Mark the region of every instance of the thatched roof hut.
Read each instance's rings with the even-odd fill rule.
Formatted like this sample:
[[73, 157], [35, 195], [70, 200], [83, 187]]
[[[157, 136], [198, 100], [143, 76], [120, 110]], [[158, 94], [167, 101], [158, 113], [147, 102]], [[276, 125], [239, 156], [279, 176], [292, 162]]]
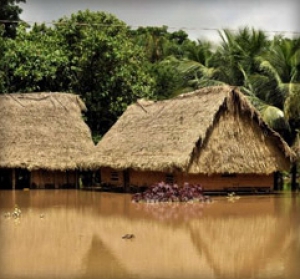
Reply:
[[193, 174], [234, 173], [243, 173], [270, 174], [276, 171], [288, 169], [294, 154], [284, 140], [264, 122], [258, 112], [248, 101], [237, 88], [228, 86], [216, 86], [205, 88], [167, 100], [157, 102], [140, 100], [128, 107], [125, 112], [99, 143], [97, 147], [97, 153], [93, 160], [94, 167], [109, 167], [115, 169], [132, 169], [142, 171], [156, 171], [165, 172], [180, 171]]
[[30, 170], [34, 170], [38, 169], [63, 171], [68, 170], [74, 170], [82, 166], [86, 158], [91, 152], [94, 147], [89, 128], [84, 122], [81, 114], [86, 108], [82, 100], [77, 96], [73, 94], [63, 93], [15, 93], [0, 95], [0, 168], [22, 168]]

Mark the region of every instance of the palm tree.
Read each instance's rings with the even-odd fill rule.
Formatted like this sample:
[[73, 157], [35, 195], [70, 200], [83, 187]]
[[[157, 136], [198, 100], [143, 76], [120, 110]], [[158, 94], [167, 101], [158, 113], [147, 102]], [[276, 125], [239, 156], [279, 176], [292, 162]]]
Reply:
[[207, 41], [196, 40], [198, 41], [189, 41], [182, 45], [183, 57], [177, 58], [173, 56], [168, 58], [169, 61], [172, 61], [173, 65], [176, 66], [179, 72], [183, 77], [185, 81], [181, 88], [176, 91], [174, 95], [186, 92], [192, 91], [198, 88], [211, 85], [224, 84], [222, 81], [218, 81], [216, 78], [218, 75], [218, 69], [213, 67], [211, 62], [214, 54], [211, 43]]
[[300, 123], [300, 109], [299, 105], [300, 97], [300, 39], [296, 40], [284, 39], [278, 37], [273, 40], [269, 50], [263, 53], [255, 59], [259, 62], [260, 69], [265, 77], [269, 78], [269, 81], [274, 83], [274, 90], [267, 89], [265, 96], [267, 102], [274, 105], [283, 111], [286, 119], [290, 126], [292, 132], [290, 138], [285, 139], [291, 144], [295, 137], [296, 128], [298, 128]]
[[257, 70], [257, 64], [253, 58], [263, 52], [268, 47], [268, 41], [264, 31], [257, 30], [247, 28], [240, 29], [237, 34], [227, 29], [219, 32], [222, 42], [215, 54], [212, 64], [215, 68], [218, 68], [218, 75], [217, 79], [231, 85], [240, 86], [244, 86], [244, 76], [243, 72], [252, 73]]
[[[263, 117], [269, 125], [282, 134], [288, 144], [292, 145], [295, 141], [300, 124], [300, 39], [291, 40], [280, 37], [275, 37], [272, 42], [269, 49], [260, 54], [255, 59], [259, 66], [259, 71], [251, 76], [244, 72], [245, 84], [244, 88], [249, 97], [259, 108]], [[291, 180], [292, 189], [296, 190], [296, 163], [292, 167], [292, 182]]]
[[[254, 29], [244, 28], [236, 34], [228, 30], [219, 31], [222, 41], [221, 45], [211, 57], [209, 61], [209, 68], [213, 70], [213, 76], [212, 83], [221, 82], [231, 85], [239, 86], [261, 113], [262, 117], [269, 125], [280, 133], [287, 141], [291, 145], [295, 139], [297, 130], [300, 126], [300, 39], [291, 40], [280, 37], [276, 37], [272, 40], [268, 40], [263, 31], [255, 31]], [[295, 188], [295, 166], [293, 166], [292, 187]], [[206, 75], [201, 75], [202, 80]]]

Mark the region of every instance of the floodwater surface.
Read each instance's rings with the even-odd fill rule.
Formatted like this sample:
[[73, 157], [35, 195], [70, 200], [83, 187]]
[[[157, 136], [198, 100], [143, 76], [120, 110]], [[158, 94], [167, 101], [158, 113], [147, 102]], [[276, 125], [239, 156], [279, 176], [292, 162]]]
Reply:
[[[298, 193], [269, 196], [242, 196], [238, 199], [223, 197], [214, 197], [212, 203], [188, 203], [158, 204], [132, 203], [130, 194], [103, 193], [74, 190], [32, 190], [28, 191], [0, 191], [0, 279], [45, 279], [49, 278], [76, 279], [113, 278], [152, 279], [211, 279], [215, 278], [296, 279], [300, 279], [300, 197]], [[20, 217], [7, 214], [13, 212], [16, 204], [21, 211]], [[127, 239], [121, 238], [127, 234], [132, 234], [133, 238]]]

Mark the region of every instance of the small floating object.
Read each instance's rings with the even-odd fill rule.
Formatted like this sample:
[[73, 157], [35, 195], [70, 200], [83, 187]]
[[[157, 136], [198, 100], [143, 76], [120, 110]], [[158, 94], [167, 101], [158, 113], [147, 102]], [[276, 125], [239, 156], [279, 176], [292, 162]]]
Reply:
[[46, 216], [44, 214], [40, 214], [40, 218], [42, 219]]
[[21, 217], [21, 213], [22, 213], [20, 209], [19, 209], [17, 205], [16, 204], [14, 211], [11, 213], [12, 217], [16, 218], [20, 218]]
[[122, 236], [122, 239], [131, 239], [135, 238], [135, 235], [133, 234], [124, 234], [126, 235]]
[[230, 192], [232, 193], [228, 193], [228, 198], [233, 197], [235, 196], [235, 192]]
[[237, 196], [233, 191], [232, 193], [228, 193], [227, 199], [231, 202], [233, 202], [241, 198], [239, 197], [241, 196]]
[[6, 212], [5, 214], [4, 212], [4, 217], [6, 218], [10, 218], [11, 214], [10, 212]]

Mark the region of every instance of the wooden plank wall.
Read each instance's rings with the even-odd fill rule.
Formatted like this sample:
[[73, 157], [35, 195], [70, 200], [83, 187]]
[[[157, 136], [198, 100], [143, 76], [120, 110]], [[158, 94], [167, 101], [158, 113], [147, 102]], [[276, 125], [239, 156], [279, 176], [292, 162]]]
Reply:
[[58, 188], [65, 187], [67, 184], [76, 186], [76, 172], [71, 172], [53, 171], [37, 170], [31, 172], [31, 182], [30, 184], [35, 186], [37, 188]]
[[[222, 176], [221, 174], [211, 175], [196, 175], [186, 174], [178, 172], [174, 174], [174, 183], [181, 185], [186, 182], [194, 184], [200, 184], [206, 190], [223, 190], [224, 188], [237, 187], [269, 187], [273, 190], [274, 178], [273, 174], [260, 175], [254, 174], [240, 174], [233, 176]], [[166, 181], [166, 173], [160, 172], [142, 172], [130, 170], [129, 174], [130, 178], [130, 185], [137, 186], [148, 186], [161, 181]], [[123, 185], [124, 181], [123, 171], [118, 171], [119, 177], [119, 181], [111, 181], [111, 173], [115, 170], [108, 168], [102, 168], [101, 171], [101, 175], [102, 183], [113, 184], [111, 185], [119, 186]]]

